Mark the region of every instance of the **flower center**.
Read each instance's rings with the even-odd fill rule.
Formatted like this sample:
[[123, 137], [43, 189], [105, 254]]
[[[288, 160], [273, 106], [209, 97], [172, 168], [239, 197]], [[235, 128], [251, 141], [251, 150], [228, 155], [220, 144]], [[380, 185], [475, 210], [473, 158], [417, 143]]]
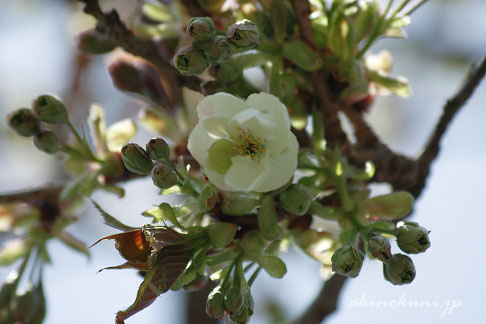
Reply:
[[259, 136], [255, 136], [250, 129], [244, 129], [238, 126], [238, 134], [236, 138], [232, 138], [235, 143], [235, 147], [239, 155], [244, 156], [250, 156], [253, 160], [255, 157], [258, 158], [267, 151], [265, 145], [266, 139], [262, 140]]

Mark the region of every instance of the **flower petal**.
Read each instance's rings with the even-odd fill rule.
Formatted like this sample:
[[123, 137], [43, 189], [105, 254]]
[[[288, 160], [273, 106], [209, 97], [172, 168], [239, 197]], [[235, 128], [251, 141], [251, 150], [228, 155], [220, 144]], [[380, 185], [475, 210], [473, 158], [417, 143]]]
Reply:
[[280, 101], [277, 97], [268, 93], [262, 92], [252, 94], [247, 98], [246, 103], [249, 109], [250, 108], [256, 109], [267, 115], [272, 115], [277, 123], [279, 128], [283, 127], [286, 129], [290, 129], [290, 121], [288, 112], [286, 107]]
[[204, 165], [208, 158], [208, 152], [211, 146], [214, 142], [218, 140], [218, 138], [214, 138], [209, 135], [202, 124], [198, 123], [194, 128], [190, 134], [188, 140], [188, 145], [187, 147], [192, 156], [197, 160], [200, 165]]
[[200, 101], [197, 108], [198, 112], [199, 121], [201, 122], [208, 118], [217, 117], [222, 117], [230, 119], [236, 114], [241, 111], [248, 108], [245, 102], [241, 99], [228, 93], [220, 92], [215, 94], [207, 96]]
[[248, 156], [235, 156], [232, 160], [233, 164], [229, 169], [224, 178], [226, 185], [232, 188], [231, 191], [241, 191], [246, 192], [253, 191], [265, 183], [269, 173], [269, 159], [268, 155], [264, 155], [262, 160], [258, 161], [252, 159]]
[[268, 176], [263, 184], [254, 190], [257, 192], [268, 192], [279, 188], [286, 184], [290, 179], [292, 177], [297, 166], [297, 158], [299, 146], [296, 138], [293, 133], [289, 133], [288, 138], [288, 147], [279, 155], [270, 157], [270, 164]]

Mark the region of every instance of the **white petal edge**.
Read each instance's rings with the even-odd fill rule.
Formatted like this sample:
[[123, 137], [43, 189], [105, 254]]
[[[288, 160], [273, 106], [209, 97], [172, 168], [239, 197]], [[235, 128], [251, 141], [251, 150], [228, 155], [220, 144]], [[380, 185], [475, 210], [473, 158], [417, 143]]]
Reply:
[[299, 146], [297, 139], [293, 133], [289, 133], [288, 146], [281, 154], [270, 158], [270, 165], [268, 177], [263, 184], [254, 190], [257, 192], [267, 192], [278, 189], [287, 183], [293, 175], [297, 166], [297, 161]]
[[214, 138], [209, 135], [202, 124], [198, 123], [194, 128], [190, 134], [188, 140], [188, 145], [187, 147], [192, 156], [196, 159], [201, 166], [205, 164], [208, 158], [209, 149], [214, 142], [218, 140], [218, 138]]
[[263, 92], [251, 94], [246, 101], [246, 105], [250, 108], [256, 109], [260, 111], [265, 114], [273, 115], [279, 127], [283, 127], [286, 129], [290, 129], [290, 121], [288, 111], [285, 105], [283, 105], [277, 97], [268, 93]]
[[215, 94], [207, 96], [200, 101], [197, 107], [199, 122], [201, 122], [208, 118], [218, 117], [222, 117], [230, 119], [239, 112], [248, 108], [245, 102], [241, 99], [228, 93], [220, 92]]

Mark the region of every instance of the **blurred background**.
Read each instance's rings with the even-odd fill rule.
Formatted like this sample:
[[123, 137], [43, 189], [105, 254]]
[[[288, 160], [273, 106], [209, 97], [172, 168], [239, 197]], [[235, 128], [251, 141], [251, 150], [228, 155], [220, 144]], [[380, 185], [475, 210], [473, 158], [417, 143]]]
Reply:
[[[467, 105], [458, 115], [443, 140], [441, 152], [434, 164], [426, 188], [416, 206], [412, 219], [431, 230], [432, 247], [426, 253], [413, 257], [418, 274], [412, 285], [395, 288], [382, 278], [381, 262], [366, 262], [358, 279], [349, 280], [341, 296], [338, 311], [329, 318], [328, 323], [337, 324], [353, 322], [408, 323], [417, 319], [423, 323], [486, 322], [486, 301], [484, 297], [486, 258], [484, 258], [486, 218], [484, 212], [486, 152], [486, 82], [483, 82]], [[81, 63], [75, 49], [74, 35], [95, 25], [72, 1], [25, 0], [0, 0], [0, 194], [50, 183], [62, 183], [66, 180], [60, 160], [35, 150], [30, 138], [23, 138], [10, 131], [4, 122], [8, 113], [18, 108], [29, 107], [32, 99], [43, 93], [56, 94], [69, 102], [69, 109], [77, 127], [81, 127], [88, 114], [90, 102], [97, 102], [106, 109], [108, 125], [123, 118], [135, 118], [141, 103], [115, 89], [107, 71], [109, 56], [94, 56], [78, 76], [76, 72]], [[435, 124], [445, 102], [459, 88], [470, 63], [486, 55], [486, 0], [434, 0], [426, 4], [413, 14], [408, 40], [381, 40], [371, 51], [375, 53], [384, 48], [390, 50], [394, 59], [393, 74], [408, 77], [413, 93], [408, 100], [392, 96], [378, 99], [368, 116], [377, 133], [393, 150], [414, 156], [418, 154]], [[48, 247], [54, 263], [45, 269], [45, 287], [48, 304], [46, 324], [65, 323], [112, 323], [115, 312], [131, 304], [142, 278], [130, 270], [95, 273], [101, 268], [122, 263], [122, 259], [115, 250], [112, 242], [104, 242], [91, 249], [92, 255], [90, 260], [53, 241]], [[265, 309], [279, 309], [289, 318], [295, 318], [309, 305], [321, 287], [320, 265], [292, 247], [283, 257], [287, 264], [288, 274], [281, 280], [272, 279], [263, 273], [253, 291], [257, 311], [251, 323], [272, 323]], [[145, 220], [139, 213], [161, 201], [149, 178], [125, 184], [126, 198], [122, 200], [97, 192], [93, 198], [109, 212], [130, 225], [140, 226]], [[130, 318], [127, 323], [184, 323], [183, 293], [168, 292], [160, 297], [152, 306]], [[117, 232], [103, 224], [97, 212], [87, 203], [77, 223], [68, 230], [89, 245], [99, 238]], [[126, 18], [137, 4], [136, 0], [113, 1]], [[145, 143], [153, 135], [140, 128], [134, 142]], [[0, 282], [8, 273], [11, 268], [0, 268]], [[405, 307], [402, 301], [415, 303]], [[384, 190], [378, 184], [376, 190]]]

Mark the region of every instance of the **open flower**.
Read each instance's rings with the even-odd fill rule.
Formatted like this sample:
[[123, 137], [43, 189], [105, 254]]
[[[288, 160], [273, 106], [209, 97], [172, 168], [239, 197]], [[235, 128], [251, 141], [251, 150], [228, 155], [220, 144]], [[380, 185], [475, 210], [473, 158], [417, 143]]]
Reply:
[[265, 93], [251, 94], [246, 101], [227, 93], [221, 92], [206, 97], [200, 101], [197, 108], [199, 121], [189, 136], [188, 148], [192, 155], [201, 165], [206, 175], [212, 183], [222, 190], [247, 192], [251, 191], [262, 192], [272, 191], [286, 184], [292, 176], [297, 166], [298, 144], [295, 136], [290, 130], [290, 119], [286, 108], [275, 96]]

